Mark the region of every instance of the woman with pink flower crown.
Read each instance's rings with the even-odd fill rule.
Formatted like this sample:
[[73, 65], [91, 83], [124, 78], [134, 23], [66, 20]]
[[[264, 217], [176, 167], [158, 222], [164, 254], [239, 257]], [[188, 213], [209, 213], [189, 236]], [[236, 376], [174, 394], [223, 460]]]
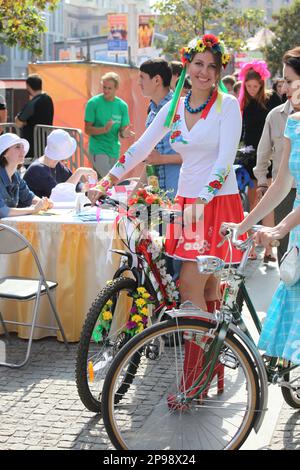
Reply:
[[[245, 146], [249, 151], [245, 156], [246, 158], [244, 165], [248, 172], [253, 182], [253, 188], [248, 188], [248, 193], [251, 211], [257, 203], [256, 191], [257, 189], [256, 180], [252, 169], [256, 166], [256, 152], [263, 130], [267, 114], [275, 107], [282, 103], [276, 92], [266, 90], [266, 80], [271, 76], [266, 63], [264, 60], [254, 60], [243, 65], [239, 74], [238, 79], [242, 81], [239, 97], [239, 100], [243, 118], [242, 140]], [[267, 248], [265, 252], [264, 261], [276, 261], [271, 248]], [[264, 219], [263, 224], [270, 226], [274, 226], [274, 217], [272, 213]], [[272, 172], [270, 166], [267, 177], [271, 185]], [[253, 249], [250, 255], [250, 259], [255, 259], [258, 257]]]
[[[182, 157], [183, 161], [179, 178], [177, 204], [183, 211], [184, 229], [178, 234], [179, 224], [169, 226], [166, 243], [166, 253], [182, 261], [179, 283], [181, 302], [190, 301], [205, 311], [212, 311], [220, 298], [219, 282], [215, 276], [200, 274], [197, 268], [196, 257], [200, 255], [214, 255], [229, 261], [227, 247], [217, 247], [220, 240], [219, 229], [222, 221], [227, 220], [238, 223], [244, 218], [233, 165], [242, 129], [242, 120], [238, 100], [221, 88], [221, 68], [226, 66], [230, 59], [224, 44], [218, 37], [209, 34], [194, 39], [180, 51], [184, 67], [172, 100], [164, 106], [139, 140], [132, 145], [111, 170], [99, 183], [95, 190], [89, 191], [88, 196], [94, 204], [101, 194], [105, 194], [107, 189], [117, 183], [123, 175], [145, 159], [158, 142], [171, 130], [170, 142], [172, 146]], [[191, 370], [201, 366], [202, 349], [192, 341], [185, 341], [186, 373], [186, 382], [191, 381]], [[188, 73], [193, 87], [185, 98], [180, 96], [186, 73]], [[232, 262], [239, 263], [242, 253], [234, 249]], [[223, 370], [221, 365], [217, 365], [215, 374], [222, 376]], [[217, 383], [222, 387], [222, 377]]]

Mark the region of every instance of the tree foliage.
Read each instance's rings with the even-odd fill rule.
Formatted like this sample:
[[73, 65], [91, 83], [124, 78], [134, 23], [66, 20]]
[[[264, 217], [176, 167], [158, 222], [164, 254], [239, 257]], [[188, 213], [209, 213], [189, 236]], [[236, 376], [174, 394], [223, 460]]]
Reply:
[[0, 0], [0, 42], [10, 47], [18, 45], [22, 48], [27, 49], [38, 55], [41, 54], [40, 42], [41, 34], [46, 31], [45, 21], [42, 15], [42, 12], [47, 9], [54, 10], [60, 0]]
[[300, 46], [300, 0], [295, 0], [293, 4], [289, 7], [281, 8], [279, 12], [273, 15], [274, 24], [269, 27], [275, 34], [275, 38], [269, 45], [264, 48], [263, 52], [272, 73], [272, 75], [281, 74], [282, 64], [282, 58], [285, 52], [297, 46]]
[[250, 37], [263, 23], [264, 10], [251, 9], [243, 11], [232, 10], [232, 5], [229, 4], [228, 0], [216, 0], [212, 2], [208, 0], [159, 0], [154, 4], [154, 8], [158, 15], [156, 23], [160, 31], [168, 36], [168, 40], [163, 45], [164, 52], [171, 57], [178, 57], [178, 51], [194, 37], [208, 32], [217, 34], [226, 42], [227, 46], [237, 51], [241, 49], [245, 44], [246, 39]]

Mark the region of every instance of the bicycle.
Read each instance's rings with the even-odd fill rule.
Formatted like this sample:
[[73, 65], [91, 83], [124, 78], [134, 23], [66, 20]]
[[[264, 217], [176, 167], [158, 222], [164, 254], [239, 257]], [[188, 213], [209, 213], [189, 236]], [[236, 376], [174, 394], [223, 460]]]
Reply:
[[[220, 310], [211, 315], [202, 311], [188, 302], [168, 313], [169, 319], [152, 326], [128, 342], [116, 356], [110, 366], [104, 383], [102, 395], [103, 421], [108, 435], [116, 449], [187, 450], [228, 450], [240, 448], [253, 428], [257, 432], [261, 425], [267, 408], [268, 392], [268, 383], [278, 384], [281, 388], [285, 401], [294, 408], [300, 408], [300, 385], [296, 370], [297, 366], [278, 358], [261, 355], [243, 319], [241, 310], [237, 304], [238, 291], [240, 292], [253, 320], [253, 325], [260, 334], [261, 323], [245, 287], [244, 270], [253, 242], [253, 235], [245, 241], [237, 240], [236, 230], [229, 230], [224, 240], [245, 252], [237, 269], [231, 266], [225, 270], [225, 286]], [[204, 273], [224, 274], [224, 263], [219, 257], [199, 256], [197, 260], [199, 270]], [[138, 366], [127, 393], [121, 397], [118, 396], [118, 388], [138, 356]], [[189, 355], [193, 348], [193, 371], [184, 366], [189, 363]], [[176, 341], [177, 335], [184, 335], [184, 344]], [[165, 338], [173, 337], [173, 345], [166, 344]], [[199, 351], [199, 358], [195, 356], [195, 351]], [[218, 374], [223, 369], [224, 375]]]
[[[128, 329], [128, 319], [135, 320], [134, 311], [144, 322], [143, 327], [154, 321], [160, 321], [167, 310], [173, 307], [176, 303], [177, 292], [174, 284], [169, 288], [171, 280], [166, 276], [168, 283], [162, 279], [162, 273], [165, 273], [164, 262], [158, 258], [160, 250], [154, 246], [155, 242], [150, 230], [152, 224], [148, 224], [152, 213], [142, 207], [139, 213], [131, 216], [128, 212], [128, 207], [117, 200], [106, 196], [101, 200], [102, 205], [120, 211], [126, 225], [125, 234], [121, 234], [127, 250], [112, 249], [111, 251], [121, 256], [121, 262], [111, 281], [101, 290], [92, 304], [87, 314], [81, 333], [77, 353], [75, 374], [78, 394], [82, 402], [88, 410], [97, 413], [101, 413], [101, 395], [104, 378], [110, 363], [116, 354], [132, 336], [138, 332], [138, 328]], [[152, 216], [159, 225], [173, 219], [175, 213], [159, 208]], [[135, 364], [131, 367], [126, 379], [118, 390], [121, 397], [127, 390], [138, 366], [138, 357]], [[140, 223], [146, 220], [146, 230], [142, 230]], [[143, 303], [142, 309], [138, 306], [138, 302]]]

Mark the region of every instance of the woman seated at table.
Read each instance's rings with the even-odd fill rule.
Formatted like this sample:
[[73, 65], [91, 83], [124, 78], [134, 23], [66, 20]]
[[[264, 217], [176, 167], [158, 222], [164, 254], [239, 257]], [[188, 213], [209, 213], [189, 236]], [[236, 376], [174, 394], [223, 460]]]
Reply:
[[7, 133], [0, 136], [0, 219], [5, 217], [32, 214], [39, 212], [41, 210], [46, 210], [52, 207], [52, 203], [46, 198], [41, 199], [34, 194], [28, 187], [25, 181], [23, 181], [17, 169], [24, 163], [24, 159], [29, 149], [29, 144], [27, 140], [19, 138], [16, 134]]
[[86, 181], [89, 176], [97, 182], [97, 173], [91, 168], [81, 167], [77, 168], [73, 174], [70, 169], [65, 166], [62, 161], [70, 158], [75, 152], [77, 145], [75, 139], [71, 137], [69, 133], [61, 129], [56, 129], [50, 133], [47, 139], [47, 144], [45, 148], [44, 155], [33, 162], [26, 171], [24, 178], [28, 186], [37, 196], [41, 197], [45, 196], [50, 197], [52, 189], [58, 184], [67, 182], [76, 185], [76, 189], [79, 193], [83, 189], [82, 180]]

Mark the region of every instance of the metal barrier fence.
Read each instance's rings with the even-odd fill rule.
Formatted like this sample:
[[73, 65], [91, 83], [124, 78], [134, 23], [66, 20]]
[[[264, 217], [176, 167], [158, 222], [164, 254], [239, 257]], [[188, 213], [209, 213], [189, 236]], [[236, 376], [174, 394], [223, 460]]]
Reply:
[[[83, 138], [83, 134], [81, 129], [75, 128], [64, 128], [57, 126], [36, 125], [34, 129], [34, 159], [38, 158], [43, 155], [46, 144], [47, 137], [53, 130], [58, 129], [62, 129], [68, 132], [76, 140], [77, 146], [76, 150], [72, 158], [68, 160], [70, 167], [71, 171], [72, 171], [80, 166], [84, 166], [84, 157]], [[20, 135], [20, 129], [13, 123], [0, 123], [0, 134], [10, 132]], [[25, 159], [25, 165], [29, 165], [33, 159]]]
[[15, 123], [0, 123], [0, 134], [9, 132], [11, 133], [15, 133], [18, 135], [20, 135], [20, 131], [18, 127], [17, 127]]
[[84, 165], [83, 140], [83, 134], [81, 129], [75, 128], [69, 128], [65, 127], [40, 125], [36, 125], [34, 129], [34, 159], [38, 158], [43, 155], [44, 151], [46, 145], [47, 137], [53, 130], [58, 129], [62, 129], [66, 131], [76, 140], [77, 146], [76, 150], [72, 158], [68, 160], [70, 167], [71, 171], [79, 167]]

